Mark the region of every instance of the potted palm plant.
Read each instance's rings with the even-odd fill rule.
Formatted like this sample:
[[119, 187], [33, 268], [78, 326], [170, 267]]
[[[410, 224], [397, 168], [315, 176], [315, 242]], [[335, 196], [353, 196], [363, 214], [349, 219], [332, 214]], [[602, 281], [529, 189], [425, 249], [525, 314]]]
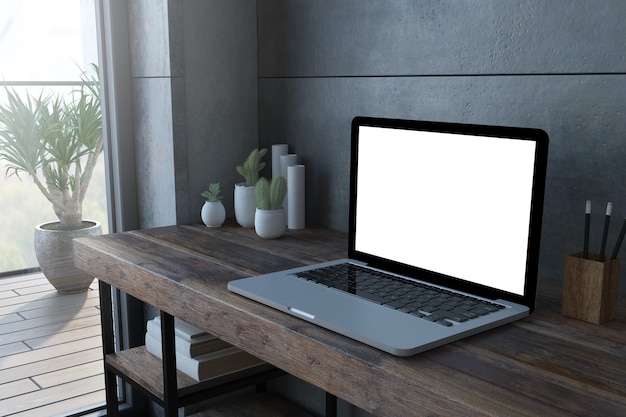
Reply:
[[7, 162], [6, 176], [28, 174], [51, 205], [59, 220], [35, 226], [35, 252], [42, 271], [51, 283], [59, 292], [68, 293], [85, 291], [93, 281], [92, 277], [75, 268], [73, 263], [72, 240], [79, 237], [101, 234], [101, 224], [96, 221], [82, 219], [82, 205], [98, 158], [103, 151], [102, 124], [99, 94], [98, 66], [91, 65], [95, 75], [84, 72], [80, 76], [85, 83], [66, 97], [49, 94], [35, 96], [28, 94], [23, 99], [13, 90], [6, 88], [7, 105], [0, 105], [0, 159]]

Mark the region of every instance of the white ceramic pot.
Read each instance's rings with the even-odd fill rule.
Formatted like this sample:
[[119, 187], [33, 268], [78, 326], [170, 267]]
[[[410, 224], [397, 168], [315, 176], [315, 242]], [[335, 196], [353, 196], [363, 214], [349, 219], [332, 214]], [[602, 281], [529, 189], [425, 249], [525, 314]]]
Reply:
[[59, 221], [41, 224], [36, 226], [34, 240], [36, 256], [43, 273], [51, 284], [56, 288], [59, 293], [75, 293], [87, 291], [94, 277], [74, 267], [73, 244], [74, 238], [102, 235], [101, 224], [96, 221], [83, 220], [84, 228], [75, 230], [61, 230]]
[[226, 213], [224, 205], [220, 202], [211, 202], [205, 201], [205, 202], [201, 210], [201, 217], [204, 224], [208, 227], [220, 227], [224, 222], [226, 217]]
[[239, 225], [245, 228], [250, 228], [254, 227], [255, 219], [256, 204], [255, 187], [253, 186], [248, 186], [244, 183], [235, 184], [234, 195], [234, 205], [235, 217]]
[[286, 226], [285, 213], [283, 208], [276, 210], [262, 210], [257, 208], [255, 214], [255, 230], [258, 235], [263, 238], [270, 239], [281, 237], [285, 232]]

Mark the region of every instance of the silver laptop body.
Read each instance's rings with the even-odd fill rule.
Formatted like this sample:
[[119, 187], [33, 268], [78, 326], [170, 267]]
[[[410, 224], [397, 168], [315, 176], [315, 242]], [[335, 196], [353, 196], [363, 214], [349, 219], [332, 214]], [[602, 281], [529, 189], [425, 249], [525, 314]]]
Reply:
[[[229, 290], [297, 317], [398, 356], [409, 356], [528, 316], [534, 308], [548, 145], [548, 135], [536, 129], [358, 117], [352, 120], [348, 258], [228, 282]], [[367, 285], [393, 282], [394, 296], [402, 298], [402, 302], [372, 295], [358, 288], [367, 281]], [[318, 280], [319, 273], [308, 271], [348, 263], [352, 276], [345, 286], [343, 276]], [[424, 292], [434, 294], [439, 289], [454, 301], [433, 308], [420, 302]], [[376, 294], [392, 294], [383, 288]]]

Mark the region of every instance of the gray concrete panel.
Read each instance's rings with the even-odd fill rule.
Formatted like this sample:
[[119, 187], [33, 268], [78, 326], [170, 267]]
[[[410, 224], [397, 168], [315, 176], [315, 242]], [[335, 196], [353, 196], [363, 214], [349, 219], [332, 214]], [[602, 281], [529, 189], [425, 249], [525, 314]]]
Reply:
[[222, 186], [223, 202], [230, 217], [234, 217], [233, 204], [234, 183], [241, 181], [235, 165], [241, 164], [251, 150], [258, 146], [258, 110], [256, 28], [256, 3], [242, 0], [222, 1], [188, 0], [183, 6], [185, 56], [186, 115], [188, 146], [187, 152], [189, 213], [189, 221], [200, 221], [200, 211], [204, 200], [199, 194], [207, 188], [210, 182], [220, 182]]
[[626, 71], [626, 26], [622, 22], [626, 12], [626, 3], [619, 0], [579, 1], [564, 0], [544, 1], [525, 0], [519, 1], [486, 0], [482, 1], [396, 0], [390, 1], [368, 0], [259, 0], [259, 73], [261, 77], [290, 76], [376, 76], [434, 74], [440, 75], [463, 74], [575, 73]]

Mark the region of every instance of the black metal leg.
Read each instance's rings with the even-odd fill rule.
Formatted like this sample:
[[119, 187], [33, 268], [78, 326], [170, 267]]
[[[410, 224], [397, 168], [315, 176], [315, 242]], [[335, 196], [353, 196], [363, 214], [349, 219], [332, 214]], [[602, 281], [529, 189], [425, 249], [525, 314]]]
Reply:
[[325, 416], [328, 417], [336, 417], [337, 415], [337, 398], [336, 396], [329, 393], [326, 393], [326, 412]]
[[[114, 340], [113, 318], [112, 303], [111, 286], [99, 280], [99, 294], [100, 304], [101, 326], [103, 353], [105, 358], [107, 354], [115, 353]], [[118, 411], [117, 378], [114, 373], [108, 370], [105, 363], [104, 377], [105, 375], [105, 388], [107, 408], [107, 417], [118, 417]]]
[[174, 319], [171, 315], [161, 311], [160, 315], [161, 319], [162, 353], [163, 358], [162, 362], [163, 366], [165, 415], [168, 417], [177, 417], [178, 413], [178, 399], [177, 388], [176, 365], [175, 340], [174, 335]]

